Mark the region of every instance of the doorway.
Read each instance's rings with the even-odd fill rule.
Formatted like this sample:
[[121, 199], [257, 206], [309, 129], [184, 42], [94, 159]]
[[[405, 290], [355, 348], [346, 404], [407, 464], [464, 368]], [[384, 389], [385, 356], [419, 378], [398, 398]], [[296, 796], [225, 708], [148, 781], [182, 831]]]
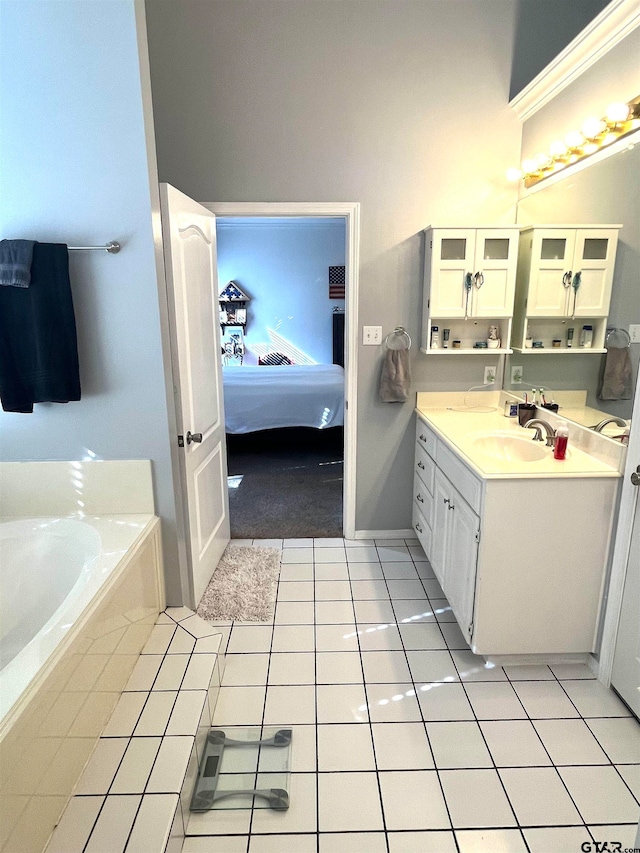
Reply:
[[[240, 299], [235, 305], [220, 302], [226, 398], [230, 519], [233, 538], [261, 539], [354, 537], [355, 530], [355, 446], [357, 259], [359, 204], [233, 204], [205, 203], [205, 207], [217, 216], [219, 290]], [[290, 232], [299, 229], [298, 244], [319, 228], [326, 238], [310, 244], [332, 243], [334, 249], [323, 256], [324, 270], [320, 275], [316, 256], [311, 307], [303, 304], [301, 292], [293, 292], [297, 274], [302, 288], [300, 253]], [[289, 248], [282, 248], [274, 270], [256, 247], [270, 245], [278, 228], [288, 235]], [[342, 241], [326, 239], [338, 227]], [[336, 381], [342, 385], [336, 401]], [[253, 244], [245, 238], [253, 231]], [[278, 264], [282, 274], [278, 282]]]

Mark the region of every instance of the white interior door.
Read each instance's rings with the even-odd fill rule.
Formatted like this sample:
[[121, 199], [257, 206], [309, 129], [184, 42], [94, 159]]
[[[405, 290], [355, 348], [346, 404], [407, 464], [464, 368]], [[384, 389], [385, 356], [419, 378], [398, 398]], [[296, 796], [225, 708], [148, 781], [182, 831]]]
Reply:
[[174, 386], [181, 453], [181, 475], [190, 576], [191, 606], [197, 605], [230, 538], [227, 481], [227, 470], [218, 307], [215, 215], [168, 184], [161, 184], [161, 196], [165, 261], [169, 302]]
[[[633, 711], [640, 719], [640, 498], [638, 494], [640, 490], [639, 485], [636, 489], [634, 519], [618, 631], [615, 648], [611, 684]], [[640, 465], [636, 476], [640, 481]]]

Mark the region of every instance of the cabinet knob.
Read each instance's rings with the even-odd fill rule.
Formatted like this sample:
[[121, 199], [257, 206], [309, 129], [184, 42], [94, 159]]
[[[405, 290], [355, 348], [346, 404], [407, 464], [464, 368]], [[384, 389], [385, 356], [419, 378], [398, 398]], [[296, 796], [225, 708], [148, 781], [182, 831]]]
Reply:
[[422, 534], [423, 530], [419, 523], [417, 523], [415, 525], [415, 529]]
[[424, 464], [420, 461], [419, 460], [417, 464], [419, 469], [425, 470], [425, 468]]
[[455, 506], [453, 504], [449, 503], [448, 510], [454, 510], [455, 508]]
[[420, 434], [419, 439], [420, 440], [426, 443], [426, 437], [424, 434]]
[[450, 499], [446, 498], [443, 498], [443, 501], [445, 505], [448, 504], [450, 504]]
[[424, 499], [422, 497], [420, 493], [418, 493], [416, 497], [417, 501], [423, 503], [424, 503]]

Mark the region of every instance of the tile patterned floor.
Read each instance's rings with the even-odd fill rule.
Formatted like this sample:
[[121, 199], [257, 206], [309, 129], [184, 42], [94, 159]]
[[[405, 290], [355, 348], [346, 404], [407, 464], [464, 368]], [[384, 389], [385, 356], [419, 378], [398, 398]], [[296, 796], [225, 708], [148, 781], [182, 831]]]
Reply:
[[284, 814], [267, 810], [196, 813], [188, 817], [183, 853], [455, 853], [545, 853], [578, 851], [583, 841], [620, 841], [622, 848], [633, 847], [640, 808], [640, 726], [613, 692], [600, 686], [585, 665], [491, 667], [470, 652], [417, 541], [283, 540], [254, 541], [283, 551], [274, 623], [219, 625], [228, 641], [227, 662], [213, 722], [220, 725], [285, 725], [294, 727], [290, 810]]

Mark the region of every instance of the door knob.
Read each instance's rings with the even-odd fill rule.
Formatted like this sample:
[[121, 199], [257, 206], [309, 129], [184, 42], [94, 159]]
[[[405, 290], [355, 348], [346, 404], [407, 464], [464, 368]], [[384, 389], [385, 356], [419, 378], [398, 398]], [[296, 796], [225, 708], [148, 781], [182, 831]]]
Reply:
[[640, 465], [636, 467], [636, 471], [631, 474], [631, 481], [634, 486], [640, 486]]
[[203, 439], [202, 433], [192, 433], [187, 430], [186, 437], [187, 444], [194, 443], [201, 443]]

